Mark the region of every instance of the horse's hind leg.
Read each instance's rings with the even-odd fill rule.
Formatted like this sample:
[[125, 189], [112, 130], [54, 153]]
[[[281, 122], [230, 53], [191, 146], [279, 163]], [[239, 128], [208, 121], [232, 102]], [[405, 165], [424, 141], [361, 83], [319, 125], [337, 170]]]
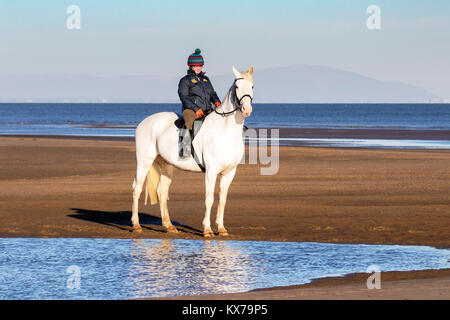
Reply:
[[167, 202], [168, 199], [169, 189], [172, 180], [173, 170], [173, 166], [166, 162], [162, 158], [158, 157], [156, 161], [160, 168], [160, 181], [157, 190], [160, 206], [161, 215], [162, 223], [163, 227], [169, 232], [177, 233], [178, 231], [173, 225], [170, 220]]
[[132, 215], [131, 220], [133, 227], [133, 232], [143, 232], [139, 222], [138, 208], [139, 200], [140, 195], [148, 172], [152, 164], [154, 159], [149, 159], [143, 162], [138, 161], [136, 175], [133, 185], [133, 196]]

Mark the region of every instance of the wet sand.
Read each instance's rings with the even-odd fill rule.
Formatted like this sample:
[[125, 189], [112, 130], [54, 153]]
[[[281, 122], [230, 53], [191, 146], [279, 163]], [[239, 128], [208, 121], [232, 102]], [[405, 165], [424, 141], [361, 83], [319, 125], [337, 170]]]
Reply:
[[305, 138], [316, 138], [353, 139], [379, 139], [408, 140], [450, 140], [450, 130], [435, 130], [425, 129], [421, 130], [417, 129], [411, 130], [412, 129], [370, 128], [354, 128], [350, 129], [346, 128], [333, 129], [323, 128], [282, 128], [280, 131], [280, 137], [289, 138], [296, 138], [300, 137]]
[[[279, 138], [306, 138], [311, 139], [315, 138], [320, 139], [332, 138], [337, 139], [379, 139], [408, 140], [450, 140], [450, 130], [440, 129], [433, 130], [429, 129], [381, 128], [279, 128]], [[120, 129], [136, 129], [132, 126], [102, 126], [96, 125], [94, 126], [86, 126], [86, 128]], [[96, 139], [105, 140], [123, 140], [134, 141], [134, 137], [103, 136], [105, 137], [96, 137]], [[267, 130], [268, 136], [270, 136], [271, 128], [249, 128], [254, 129], [258, 132], [262, 129]], [[5, 137], [30, 137], [27, 135], [2, 135]], [[69, 136], [51, 136], [54, 138], [67, 139]], [[289, 143], [298, 143], [294, 146], [301, 146], [302, 142], [293, 141]], [[77, 139], [92, 139], [92, 137], [77, 137]], [[34, 137], [48, 137], [43, 135], [34, 135]]]
[[[267, 166], [256, 164], [240, 165], [230, 189], [225, 214], [225, 224], [233, 240], [308, 241], [345, 243], [429, 245], [448, 248], [450, 243], [450, 150], [393, 150], [341, 148], [280, 147], [280, 162], [278, 174], [266, 176], [260, 174], [260, 169]], [[0, 237], [176, 238], [202, 239], [202, 222], [204, 211], [204, 175], [175, 169], [169, 204], [171, 219], [180, 231], [177, 235], [165, 233], [161, 225], [159, 206], [144, 206], [141, 200], [140, 217], [144, 232], [140, 234], [130, 233], [131, 187], [135, 172], [134, 142], [127, 139], [56, 138], [42, 137], [0, 137]], [[217, 205], [217, 187], [212, 214], [213, 224]]]
[[432, 270], [401, 272], [382, 272], [380, 276], [380, 284], [379, 288], [368, 289], [367, 284], [367, 279], [371, 274], [363, 273], [351, 274], [343, 277], [339, 277], [318, 279], [308, 284], [252, 290], [248, 292], [211, 295], [181, 296], [166, 298], [158, 298], [153, 300], [446, 300], [450, 299], [450, 269], [443, 270]]

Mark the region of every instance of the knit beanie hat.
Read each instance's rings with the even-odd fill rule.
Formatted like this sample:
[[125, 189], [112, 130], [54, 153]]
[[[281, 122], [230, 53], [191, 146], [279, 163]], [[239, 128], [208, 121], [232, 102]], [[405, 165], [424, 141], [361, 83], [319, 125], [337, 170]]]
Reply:
[[201, 52], [202, 51], [198, 48], [197, 48], [194, 53], [190, 55], [187, 62], [188, 66], [202, 66], [204, 65], [204, 61], [202, 55], [200, 54]]

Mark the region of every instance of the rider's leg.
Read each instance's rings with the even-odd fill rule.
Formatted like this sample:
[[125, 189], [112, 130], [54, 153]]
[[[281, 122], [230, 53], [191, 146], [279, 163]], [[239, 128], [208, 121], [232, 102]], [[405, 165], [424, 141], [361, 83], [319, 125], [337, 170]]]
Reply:
[[194, 111], [189, 109], [185, 109], [182, 114], [184, 119], [187, 130], [182, 130], [180, 133], [180, 144], [179, 157], [182, 158], [186, 158], [190, 156], [191, 140], [191, 135], [190, 130], [192, 129], [195, 118], [196, 120], [196, 115]]
[[192, 129], [193, 123], [196, 118], [196, 114], [193, 110], [189, 109], [185, 109], [182, 113], [186, 126], [187, 129], [190, 130]]

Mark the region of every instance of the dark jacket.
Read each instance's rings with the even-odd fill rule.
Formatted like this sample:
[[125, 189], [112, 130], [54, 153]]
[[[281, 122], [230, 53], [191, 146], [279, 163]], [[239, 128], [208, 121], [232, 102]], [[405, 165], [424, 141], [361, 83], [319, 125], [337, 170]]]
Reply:
[[190, 109], [196, 112], [201, 109], [205, 112], [211, 108], [211, 103], [220, 102], [220, 100], [211, 83], [208, 77], [201, 73], [197, 75], [195, 73], [193, 70], [189, 69], [186, 76], [185, 76], [179, 81], [178, 92], [181, 102], [182, 102], [183, 110]]

